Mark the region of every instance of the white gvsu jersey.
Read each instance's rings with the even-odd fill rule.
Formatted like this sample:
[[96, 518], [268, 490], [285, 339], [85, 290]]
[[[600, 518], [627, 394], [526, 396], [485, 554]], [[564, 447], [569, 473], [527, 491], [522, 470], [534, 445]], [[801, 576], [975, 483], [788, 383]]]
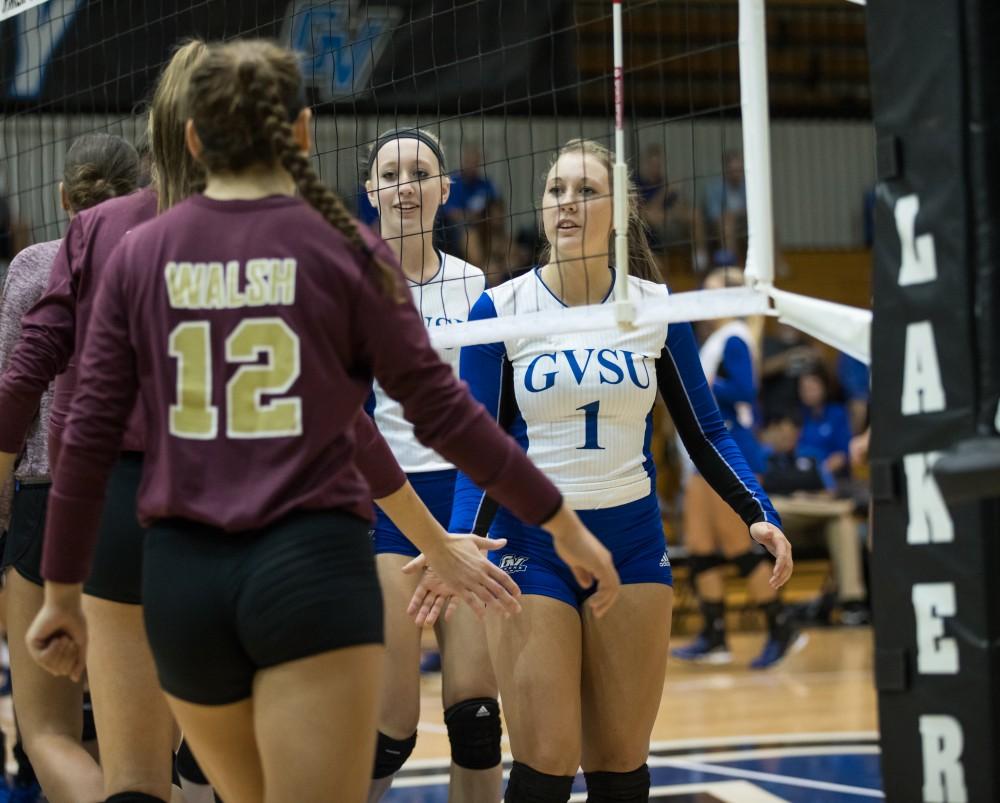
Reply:
[[[653, 466], [648, 449], [651, 426], [651, 411], [657, 392], [656, 362], [665, 346], [667, 324], [654, 324], [628, 332], [613, 330], [505, 340], [503, 366], [510, 378], [501, 383], [501, 394], [513, 394], [514, 419], [509, 422], [509, 432], [519, 439], [536, 465], [557, 485], [569, 506], [578, 509], [597, 509], [622, 505], [648, 496], [652, 489]], [[487, 292], [499, 317], [543, 310], [558, 312], [566, 307], [549, 291], [536, 269]], [[667, 287], [630, 276], [630, 296], [667, 296]], [[463, 358], [463, 373], [477, 369]], [[504, 419], [504, 403], [501, 399], [499, 417]]]
[[[485, 277], [480, 269], [454, 256], [440, 253], [440, 269], [433, 278], [421, 284], [409, 281], [414, 304], [428, 328], [467, 320], [470, 310], [485, 289]], [[367, 408], [403, 470], [408, 473], [433, 471], [449, 469], [453, 466], [432, 450], [425, 447], [415, 438], [412, 425], [405, 419], [401, 405], [386, 394], [376, 380]], [[442, 359], [451, 365], [457, 376], [460, 353], [459, 347], [438, 351]]]

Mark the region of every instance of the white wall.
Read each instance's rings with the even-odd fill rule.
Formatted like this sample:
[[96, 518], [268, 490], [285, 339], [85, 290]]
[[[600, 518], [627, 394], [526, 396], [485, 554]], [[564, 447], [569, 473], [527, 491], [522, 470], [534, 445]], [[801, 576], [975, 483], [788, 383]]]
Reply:
[[[867, 122], [826, 120], [822, 121], [778, 121], [772, 125], [772, 155], [776, 229], [780, 245], [787, 249], [858, 247], [862, 241], [862, 195], [874, 182], [874, 132]], [[57, 238], [65, 221], [54, 196], [66, 150], [75, 135], [100, 129], [135, 139], [145, 124], [140, 117], [22, 115], [0, 119], [0, 175], [5, 177], [6, 191], [18, 214], [32, 222], [34, 240]], [[514, 229], [534, 225], [534, 207], [540, 195], [544, 173], [557, 144], [575, 136], [606, 136], [609, 132], [607, 119], [514, 118], [450, 120], [440, 124], [440, 132], [451, 166], [457, 166], [461, 141], [481, 143], [489, 174], [507, 201]], [[634, 131], [640, 148], [653, 140], [665, 145], [670, 180], [689, 198], [699, 196], [707, 180], [720, 174], [725, 150], [741, 148], [739, 121], [640, 121]], [[428, 121], [405, 118], [340, 116], [319, 118], [315, 127], [321, 174], [345, 196], [354, 195], [365, 150], [356, 146], [371, 142], [378, 130]]]

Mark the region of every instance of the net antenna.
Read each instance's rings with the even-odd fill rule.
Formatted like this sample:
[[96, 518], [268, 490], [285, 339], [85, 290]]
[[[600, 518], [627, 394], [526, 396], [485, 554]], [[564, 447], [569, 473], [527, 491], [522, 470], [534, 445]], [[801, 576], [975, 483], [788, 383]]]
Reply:
[[613, 216], [615, 232], [615, 264], [621, 278], [615, 283], [615, 318], [620, 327], [626, 329], [634, 328], [636, 313], [635, 305], [629, 298], [628, 190], [628, 170], [625, 153], [624, 108], [624, 75], [623, 52], [622, 0], [613, 0], [612, 7], [613, 35], [613, 72], [615, 127], [615, 141], [613, 175]]

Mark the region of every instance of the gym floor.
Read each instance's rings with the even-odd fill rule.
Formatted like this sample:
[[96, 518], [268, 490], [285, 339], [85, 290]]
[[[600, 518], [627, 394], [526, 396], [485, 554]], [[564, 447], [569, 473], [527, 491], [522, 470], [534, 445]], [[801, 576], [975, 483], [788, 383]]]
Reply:
[[[760, 648], [763, 634], [741, 632], [730, 637], [735, 663], [726, 667], [700, 667], [671, 660], [654, 732], [650, 761], [653, 789], [651, 800], [675, 803], [845, 803], [882, 798], [877, 727], [877, 701], [872, 675], [873, 642], [871, 629], [837, 627], [806, 630], [807, 642], [775, 669], [754, 673], [745, 667]], [[417, 749], [385, 799], [386, 803], [447, 803], [447, 739], [441, 716], [439, 675], [431, 674], [424, 677], [421, 721]], [[581, 775], [572, 801], [586, 800]]]

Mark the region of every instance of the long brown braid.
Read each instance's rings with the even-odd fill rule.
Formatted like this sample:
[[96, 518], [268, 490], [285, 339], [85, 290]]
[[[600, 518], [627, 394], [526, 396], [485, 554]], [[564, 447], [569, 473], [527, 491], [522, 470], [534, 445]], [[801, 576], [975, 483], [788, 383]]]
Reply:
[[303, 107], [302, 80], [296, 55], [264, 40], [245, 40], [226, 44], [212, 45], [203, 63], [192, 75], [189, 92], [191, 115], [203, 147], [200, 158], [209, 172], [238, 172], [256, 165], [281, 165], [293, 178], [301, 196], [314, 208], [364, 256], [381, 291], [393, 298], [404, 299], [398, 273], [374, 253], [363, 240], [356, 222], [337, 195], [324, 184], [295, 140], [292, 125]]

